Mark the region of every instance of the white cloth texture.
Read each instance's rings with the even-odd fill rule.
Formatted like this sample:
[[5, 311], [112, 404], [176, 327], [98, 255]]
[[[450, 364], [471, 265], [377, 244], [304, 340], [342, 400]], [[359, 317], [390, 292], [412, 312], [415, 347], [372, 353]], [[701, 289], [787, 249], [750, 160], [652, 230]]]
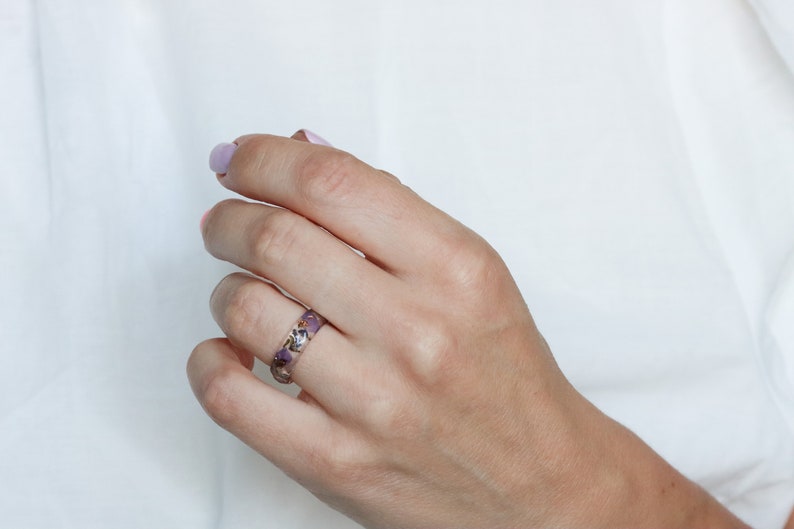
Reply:
[[227, 196], [206, 165], [212, 146], [252, 131], [286, 135], [305, 126], [366, 161], [393, 173], [427, 199], [483, 235], [504, 257], [567, 378], [602, 410], [631, 429], [672, 464], [756, 528], [781, 528], [794, 504], [794, 77], [794, 11], [786, 1], [694, 0], [438, 0], [367, 1], [177, 0], [4, 0], [0, 5], [0, 72], [2, 83], [0, 214], [0, 526], [14, 528], [129, 528], [356, 527], [355, 523], [332, 511], [206, 417], [191, 394], [183, 369], [188, 355], [198, 341], [221, 334], [207, 311], [208, 294], [232, 266], [214, 260], [204, 252], [197, 224], [204, 210]]

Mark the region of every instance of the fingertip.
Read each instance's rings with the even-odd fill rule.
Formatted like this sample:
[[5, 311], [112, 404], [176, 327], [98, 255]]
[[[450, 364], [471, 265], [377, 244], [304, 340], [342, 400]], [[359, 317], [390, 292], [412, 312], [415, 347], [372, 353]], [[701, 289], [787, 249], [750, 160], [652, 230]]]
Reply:
[[212, 208], [206, 210], [202, 216], [200, 220], [200, 224], [199, 226], [201, 231], [203, 232], [203, 230], [206, 219], [210, 212]]
[[201, 381], [203, 371], [207, 370], [207, 358], [209, 349], [213, 347], [212, 342], [220, 338], [213, 338], [215, 339], [206, 340], [196, 345], [188, 357], [186, 365], [186, 373], [192, 390], [197, 399], [201, 402], [201, 395], [203, 394]]
[[217, 423], [227, 429], [237, 421], [241, 413], [238, 394], [252, 375], [247, 364], [253, 365], [253, 358], [247, 358], [245, 353], [236, 348], [226, 338], [213, 338], [200, 343], [195, 347], [188, 360], [187, 367], [187, 374], [193, 393], [208, 415]]
[[244, 367], [251, 360], [244, 353], [242, 360], [237, 349], [226, 338], [215, 338], [200, 343], [193, 351], [188, 362], [188, 377], [197, 399], [207, 414], [217, 423], [263, 455], [290, 475], [307, 478], [317, 472], [307, 454], [318, 454], [324, 447], [321, 441], [335, 424], [321, 408], [296, 399], [264, 382]]

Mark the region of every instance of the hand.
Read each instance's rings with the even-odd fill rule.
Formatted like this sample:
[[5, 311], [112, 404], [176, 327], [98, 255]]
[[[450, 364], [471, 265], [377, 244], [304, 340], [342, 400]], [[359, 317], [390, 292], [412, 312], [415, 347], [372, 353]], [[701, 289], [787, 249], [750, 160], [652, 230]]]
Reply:
[[[263, 135], [240, 137], [227, 172], [218, 176], [222, 185], [257, 202], [228, 200], [215, 205], [201, 228], [208, 252], [252, 272], [231, 274], [218, 285], [211, 298], [212, 314], [228, 338], [203, 342], [192, 353], [187, 369], [194, 392], [209, 415], [331, 506], [369, 527], [694, 527], [702, 523], [741, 524], [708, 495], [672, 469], [635, 436], [599, 412], [571, 387], [557, 366], [504, 263], [486, 241], [417, 196], [394, 177], [331, 147], [308, 144], [300, 132], [292, 139]], [[305, 308], [270, 285], [270, 281], [329, 319], [305, 350], [292, 375], [302, 390], [297, 400], [261, 381], [250, 372], [255, 357], [268, 364]]]

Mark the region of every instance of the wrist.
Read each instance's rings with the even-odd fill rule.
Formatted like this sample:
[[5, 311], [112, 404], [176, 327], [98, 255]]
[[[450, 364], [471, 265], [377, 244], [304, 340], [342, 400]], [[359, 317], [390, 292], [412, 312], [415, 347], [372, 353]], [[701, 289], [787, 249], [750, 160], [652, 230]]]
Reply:
[[749, 528], [706, 491], [676, 470], [631, 431], [605, 415], [581, 397], [578, 416], [585, 433], [570, 441], [578, 444], [577, 450], [584, 455], [573, 470], [577, 475], [583, 507], [571, 524], [592, 527], [655, 527], [696, 529], [701, 528]]

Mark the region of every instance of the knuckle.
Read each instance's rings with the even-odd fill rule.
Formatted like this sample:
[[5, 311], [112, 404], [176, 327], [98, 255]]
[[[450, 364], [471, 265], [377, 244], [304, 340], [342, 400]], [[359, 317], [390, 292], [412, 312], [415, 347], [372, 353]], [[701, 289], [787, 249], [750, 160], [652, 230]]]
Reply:
[[473, 291], [478, 293], [485, 287], [493, 284], [502, 269], [502, 261], [494, 249], [484, 241], [478, 238], [478, 240], [452, 243], [446, 252], [446, 272], [445, 276], [449, 285], [454, 291], [464, 295]]
[[210, 373], [200, 388], [198, 398], [207, 414], [217, 423], [222, 426], [232, 423], [238, 415], [237, 401], [234, 397], [234, 369], [230, 366], [223, 366]]
[[313, 204], [326, 202], [330, 199], [336, 201], [343, 199], [354, 190], [354, 178], [360, 162], [352, 155], [343, 151], [335, 151], [316, 152], [308, 157], [298, 169], [296, 183], [299, 194], [305, 200]]
[[449, 382], [449, 368], [454, 365], [457, 348], [457, 337], [450, 324], [442, 317], [427, 316], [403, 326], [400, 330], [403, 338], [402, 342], [408, 368], [412, 377], [426, 386], [435, 386]]
[[394, 440], [405, 439], [416, 440], [425, 437], [427, 415], [420, 412], [417, 402], [399, 398], [386, 396], [387, 397], [371, 400], [366, 411], [366, 421], [368, 428], [375, 437], [382, 440]]
[[400, 184], [401, 184], [401, 182], [398, 177], [397, 177], [393, 174], [387, 171], [380, 169], [379, 172], [389, 180], [395, 183]]
[[251, 244], [253, 256], [257, 261], [267, 265], [276, 266], [283, 262], [296, 238], [300, 227], [301, 218], [286, 210], [276, 209], [268, 214], [251, 233]]
[[341, 493], [349, 497], [358, 496], [367, 486], [376, 472], [377, 462], [372, 451], [360, 443], [353, 445], [349, 443], [339, 443], [320, 454], [319, 468], [323, 468], [327, 480]]
[[468, 231], [464, 234], [457, 236], [452, 240], [448, 240], [438, 245], [438, 252], [439, 262], [443, 263], [443, 271], [439, 279], [439, 283], [446, 292], [453, 294], [455, 298], [461, 301], [476, 299], [489, 289], [499, 286], [509, 274], [499, 254], [490, 245], [477, 235]]
[[[258, 295], [259, 285], [252, 281], [234, 281], [234, 285], [229, 287], [229, 290], [225, 297], [225, 304], [220, 311], [220, 325], [230, 337], [243, 338], [247, 336], [257, 327], [262, 309], [262, 301]], [[235, 274], [224, 279], [218, 289], [222, 288], [222, 283], [232, 283]]]

